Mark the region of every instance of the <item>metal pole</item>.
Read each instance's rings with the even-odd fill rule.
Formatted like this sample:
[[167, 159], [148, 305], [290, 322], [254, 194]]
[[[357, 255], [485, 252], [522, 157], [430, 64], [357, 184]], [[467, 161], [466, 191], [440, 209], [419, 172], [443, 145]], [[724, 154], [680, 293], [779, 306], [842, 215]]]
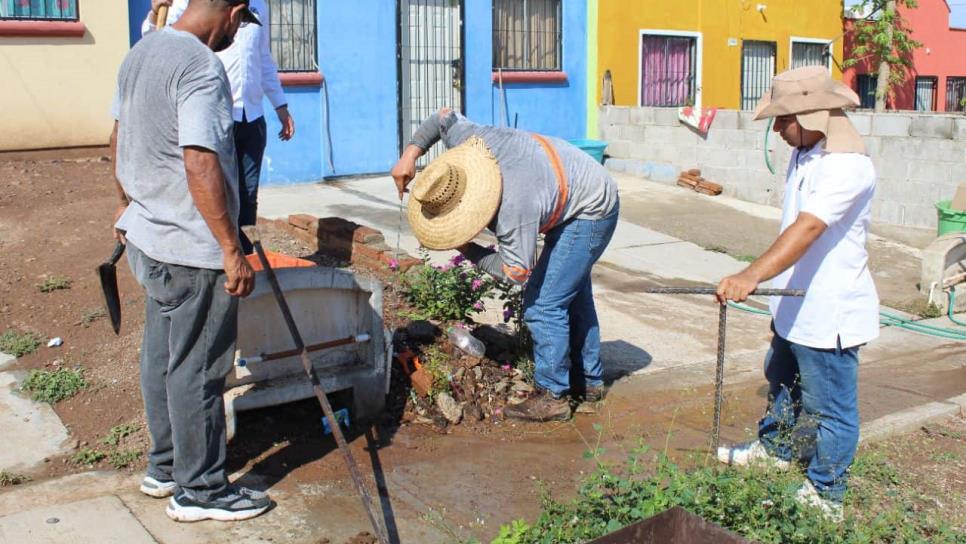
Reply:
[[297, 350], [299, 350], [305, 373], [312, 384], [315, 395], [322, 408], [340, 450], [347, 466], [356, 489], [359, 494], [374, 531], [382, 544], [389, 544], [387, 539], [373, 512], [371, 496], [363, 480], [356, 463], [349, 449], [337, 420], [329, 403], [325, 392], [312, 365], [308, 352], [279, 285], [278, 281], [261, 245], [256, 229], [252, 228], [248, 232], [276, 299], [286, 324], [291, 334]]
[[713, 423], [711, 441], [711, 451], [716, 452], [719, 444], [720, 420], [723, 395], [724, 362], [725, 350], [727, 313], [728, 304], [721, 304], [719, 312], [718, 337], [714, 404]]
[[[717, 289], [713, 287], [704, 288], [702, 287], [657, 287], [655, 288], [647, 288], [643, 289], [643, 293], [660, 294], [684, 294], [707, 295], [716, 295]], [[802, 289], [767, 289], [758, 289], [752, 292], [751, 295], [772, 296], [804, 296], [806, 291]]]

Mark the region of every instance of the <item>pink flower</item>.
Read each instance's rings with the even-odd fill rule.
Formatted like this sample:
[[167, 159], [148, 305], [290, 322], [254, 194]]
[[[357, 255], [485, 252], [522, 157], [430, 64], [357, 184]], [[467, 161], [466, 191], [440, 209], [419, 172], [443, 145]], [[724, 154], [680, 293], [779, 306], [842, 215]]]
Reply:
[[478, 311], [482, 311], [484, 310], [484, 306], [482, 302], [478, 301], [477, 302], [473, 304], [473, 308]]
[[399, 264], [398, 260], [394, 259], [391, 259], [388, 264], [388, 268], [393, 271], [395, 271], [399, 269]]
[[503, 312], [503, 316], [504, 322], [508, 322], [514, 315], [515, 313], [512, 307], [508, 306], [504, 308]]
[[462, 254], [458, 254], [451, 258], [450, 263], [454, 266], [458, 266], [462, 264], [462, 263], [466, 261], [466, 259]]
[[484, 282], [482, 279], [474, 279], [471, 284], [471, 288], [474, 292], [475, 291], [479, 290], [482, 286]]
[[501, 367], [502, 370], [506, 371], [510, 371], [512, 368], [510, 364], [503, 364]]

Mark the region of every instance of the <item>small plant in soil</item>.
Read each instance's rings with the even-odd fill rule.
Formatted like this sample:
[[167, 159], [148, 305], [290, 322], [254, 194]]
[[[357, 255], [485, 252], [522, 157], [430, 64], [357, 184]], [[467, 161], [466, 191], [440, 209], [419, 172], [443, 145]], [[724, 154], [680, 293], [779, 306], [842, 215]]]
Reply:
[[405, 299], [415, 309], [407, 316], [416, 319], [434, 319], [444, 321], [469, 321], [471, 315], [484, 310], [484, 301], [492, 292], [494, 281], [486, 274], [458, 255], [444, 265], [434, 265], [429, 263], [427, 253], [422, 253], [423, 264], [402, 277], [402, 293]]
[[66, 369], [62, 368], [54, 371], [40, 370], [31, 370], [21, 386], [21, 390], [30, 392], [32, 400], [53, 404], [69, 398], [89, 385], [83, 375], [83, 371], [79, 369]]
[[100, 451], [89, 448], [83, 448], [72, 456], [70, 462], [76, 465], [94, 465], [96, 464], [106, 457], [106, 454]]
[[450, 364], [450, 358], [438, 345], [432, 345], [425, 348], [423, 352], [424, 365], [427, 372], [431, 375], [433, 383], [432, 388], [428, 395], [432, 401], [441, 393], [449, 393], [451, 390], [450, 382], [452, 373], [452, 368]]
[[108, 461], [111, 466], [116, 469], [119, 469], [127, 467], [135, 463], [141, 457], [141, 451], [136, 449], [125, 450], [115, 449], [108, 454]]
[[101, 444], [115, 447], [119, 445], [124, 438], [133, 434], [139, 429], [138, 425], [131, 423], [118, 425], [111, 428], [107, 435], [100, 440]]
[[40, 341], [33, 333], [21, 333], [14, 330], [8, 330], [0, 336], [0, 351], [18, 357], [31, 353], [40, 347]]
[[37, 286], [41, 293], [49, 293], [58, 290], [70, 289], [72, 281], [66, 278], [58, 276], [49, 276], [42, 283]]
[[934, 303], [931, 302], [926, 305], [922, 306], [917, 312], [920, 317], [924, 319], [930, 319], [944, 316], [942, 309]]
[[17, 485], [30, 481], [29, 477], [25, 475], [17, 473], [9, 472], [5, 470], [0, 470], [0, 487], [5, 487]]
[[91, 308], [84, 311], [81, 317], [80, 324], [86, 328], [90, 326], [93, 322], [99, 319], [103, 318], [107, 316], [106, 312], [101, 308]]

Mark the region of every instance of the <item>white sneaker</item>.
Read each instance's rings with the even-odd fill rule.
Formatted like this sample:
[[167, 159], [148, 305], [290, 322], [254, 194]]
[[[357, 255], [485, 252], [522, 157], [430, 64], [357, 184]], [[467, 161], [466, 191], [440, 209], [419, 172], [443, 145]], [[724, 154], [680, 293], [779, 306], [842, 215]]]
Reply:
[[824, 517], [829, 521], [836, 523], [841, 523], [844, 519], [844, 512], [842, 504], [823, 498], [810, 481], [806, 480], [796, 493], [796, 501], [803, 505], [813, 507], [822, 511]]
[[149, 476], [145, 476], [140, 485], [140, 491], [149, 496], [156, 498], [166, 498], [173, 495], [177, 489], [177, 483], [173, 481], [161, 481]]
[[730, 465], [741, 466], [746, 466], [759, 464], [776, 468], [782, 470], [786, 470], [791, 467], [791, 463], [775, 456], [771, 455], [761, 443], [757, 440], [747, 444], [731, 447], [719, 447], [717, 451], [717, 457], [719, 461]]

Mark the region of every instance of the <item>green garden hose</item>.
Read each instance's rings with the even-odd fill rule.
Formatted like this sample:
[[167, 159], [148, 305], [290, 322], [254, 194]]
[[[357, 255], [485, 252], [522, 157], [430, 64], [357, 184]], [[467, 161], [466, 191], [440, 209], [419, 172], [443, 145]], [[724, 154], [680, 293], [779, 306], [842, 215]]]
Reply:
[[[884, 311], [880, 311], [880, 325], [896, 327], [926, 335], [947, 339], [966, 341], [966, 331], [939, 327], [904, 318]], [[771, 315], [769, 311], [761, 310], [742, 304], [729, 301], [729, 306], [750, 313], [758, 315]], [[955, 300], [955, 295], [951, 292], [948, 318], [957, 325], [966, 326], [966, 323], [957, 320], [953, 315], [952, 310]]]
[[954, 323], [961, 326], [966, 326], [966, 322], [960, 321], [954, 317], [955, 297], [955, 289], [951, 287], [949, 292], [948, 307], [948, 318]]

